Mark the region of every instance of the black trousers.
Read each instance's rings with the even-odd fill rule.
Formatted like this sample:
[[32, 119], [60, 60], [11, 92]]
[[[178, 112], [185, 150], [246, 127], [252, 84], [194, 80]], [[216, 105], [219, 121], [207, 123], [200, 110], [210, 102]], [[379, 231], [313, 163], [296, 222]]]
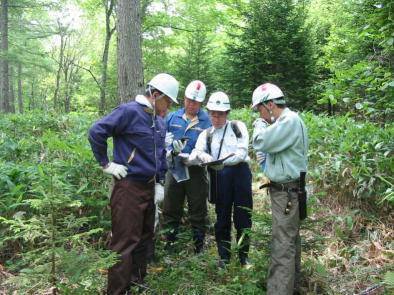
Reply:
[[[244, 232], [244, 229], [250, 229], [252, 224], [251, 217], [251, 210], [253, 206], [252, 195], [252, 177], [251, 172], [247, 163], [242, 163], [232, 166], [227, 166], [218, 172], [217, 177], [217, 197], [215, 210], [217, 216], [217, 220], [215, 224], [215, 235], [220, 258], [226, 260], [230, 259], [232, 216], [237, 235], [237, 240], [239, 240]], [[244, 235], [239, 251], [239, 259], [246, 258], [249, 250], [249, 237]]]

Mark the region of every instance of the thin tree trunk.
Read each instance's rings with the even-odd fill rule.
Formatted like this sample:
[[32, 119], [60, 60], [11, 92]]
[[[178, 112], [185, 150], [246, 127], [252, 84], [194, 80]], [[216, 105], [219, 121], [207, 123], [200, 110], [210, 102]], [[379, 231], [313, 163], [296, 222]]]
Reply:
[[24, 111], [23, 101], [22, 92], [22, 67], [20, 61], [18, 64], [18, 74], [17, 72], [18, 78], [18, 103], [19, 113], [23, 113]]
[[58, 95], [60, 84], [61, 71], [62, 71], [64, 55], [65, 43], [65, 35], [62, 30], [61, 26], [59, 24], [60, 32], [60, 42], [61, 40], [60, 47], [59, 57], [58, 68], [56, 78], [56, 84], [54, 93], [53, 100], [54, 109], [57, 110], [59, 106], [58, 105]]
[[15, 100], [14, 83], [14, 70], [12, 66], [10, 66], [9, 69], [9, 87], [10, 85], [9, 92], [9, 111], [13, 113], [15, 113]]
[[34, 78], [31, 83], [31, 95], [29, 101], [29, 110], [33, 110], [35, 107], [35, 96], [34, 98], [35, 94], [34, 91], [35, 83]]
[[2, 54], [3, 58], [1, 58], [1, 82], [1, 89], [2, 99], [0, 109], [5, 112], [10, 112], [9, 99], [9, 78], [8, 59], [7, 61], [8, 55], [8, 0], [1, 0], [1, 11], [0, 24], [1, 42], [1, 46], [0, 50]]
[[100, 100], [99, 111], [101, 115], [105, 112], [106, 104], [106, 98], [107, 78], [108, 60], [110, 40], [115, 29], [115, 27], [111, 29], [110, 25], [110, 21], [113, 10], [114, 4], [114, 0], [104, 1], [105, 8], [106, 22], [106, 34], [103, 54], [102, 61], [102, 73], [100, 91]]
[[142, 93], [144, 84], [143, 81], [143, 69], [142, 56], [141, 41], [142, 37], [141, 32], [141, 15], [140, 0], [119, 0], [117, 4], [117, 30], [118, 34], [117, 43], [117, 54], [118, 76], [118, 94], [122, 102], [133, 100], [136, 94]]

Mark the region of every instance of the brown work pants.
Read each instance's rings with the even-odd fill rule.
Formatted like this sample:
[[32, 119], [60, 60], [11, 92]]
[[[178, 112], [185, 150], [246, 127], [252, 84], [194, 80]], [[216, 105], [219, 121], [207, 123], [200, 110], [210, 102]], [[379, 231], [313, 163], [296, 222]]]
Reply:
[[154, 217], [154, 181], [149, 183], [131, 180], [126, 178], [115, 182], [110, 201], [112, 226], [112, 235], [109, 248], [120, 255], [120, 261], [110, 268], [108, 274], [108, 287], [107, 292], [109, 295], [118, 294], [123, 294], [134, 284], [142, 284], [146, 274], [147, 260], [147, 244], [153, 239]]

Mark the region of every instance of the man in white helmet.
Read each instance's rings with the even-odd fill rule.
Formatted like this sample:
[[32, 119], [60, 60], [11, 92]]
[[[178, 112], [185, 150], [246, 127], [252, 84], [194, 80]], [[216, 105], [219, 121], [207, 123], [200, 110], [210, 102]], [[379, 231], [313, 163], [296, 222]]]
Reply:
[[252, 199], [252, 177], [249, 165], [250, 159], [248, 155], [248, 147], [249, 137], [246, 125], [240, 121], [231, 121], [227, 120], [230, 109], [230, 102], [228, 96], [223, 92], [215, 92], [210, 97], [207, 106], [211, 120], [213, 126], [201, 133], [197, 141], [196, 146], [191, 155], [191, 159], [197, 158], [203, 163], [208, 163], [215, 160], [225, 159], [221, 164], [210, 166], [210, 172], [211, 196], [210, 201], [215, 204], [215, 210], [217, 218], [215, 225], [215, 235], [218, 251], [220, 257], [219, 266], [223, 267], [229, 262], [231, 253], [231, 238], [232, 218], [237, 232], [236, 240], [239, 245], [239, 251], [238, 253], [240, 264], [248, 267], [249, 238], [247, 233], [252, 224], [251, 217], [251, 212], [253, 204]]
[[[199, 166], [192, 162], [188, 161], [187, 156], [193, 149], [200, 133], [212, 125], [206, 112], [201, 109], [201, 105], [205, 98], [206, 94], [206, 86], [202, 81], [196, 80], [189, 83], [185, 91], [184, 102], [184, 107], [168, 115], [166, 123], [167, 130], [168, 158], [170, 166], [177, 160], [189, 173], [189, 179], [182, 179], [176, 178], [170, 169], [166, 174], [165, 195], [163, 206], [163, 223], [164, 227], [167, 231], [167, 249], [171, 250], [177, 237], [181, 220], [183, 215], [185, 199], [187, 199], [189, 219], [192, 229], [195, 250], [196, 254], [202, 251], [208, 222], [207, 213], [207, 204], [206, 200], [208, 192], [208, 182], [206, 169]], [[180, 155], [184, 160], [180, 161]]]
[[272, 237], [271, 260], [267, 282], [267, 294], [276, 295], [299, 294], [301, 251], [299, 230], [300, 224], [300, 219], [304, 218], [302, 209], [306, 207], [305, 200], [299, 198], [300, 192], [304, 191], [305, 187], [301, 188], [307, 168], [307, 161], [308, 141], [307, 130], [304, 123], [298, 114], [287, 108], [283, 93], [275, 84], [265, 83], [255, 89], [252, 99], [252, 107], [259, 112], [261, 119], [255, 126], [253, 134], [253, 149], [267, 154], [265, 173], [271, 182], [263, 187], [269, 187], [272, 206]]
[[[173, 102], [177, 103], [177, 97], [179, 85], [175, 78], [167, 74], [163, 73], [155, 76], [148, 84], [144, 95], [137, 95], [134, 101], [120, 105], [109, 114], [95, 123], [89, 131], [89, 140], [94, 155], [104, 172], [114, 177], [115, 182], [110, 201], [111, 210], [112, 232], [109, 248], [120, 255], [120, 261], [109, 269], [107, 294], [125, 294], [133, 286], [141, 286], [144, 280], [147, 265], [146, 256], [147, 247], [153, 237], [155, 211], [154, 198], [160, 198], [164, 193], [163, 183], [167, 168], [166, 161], [165, 138], [166, 133], [164, 119], [156, 114], [164, 114]], [[107, 141], [108, 137], [113, 137], [113, 161], [109, 160], [107, 153]]]

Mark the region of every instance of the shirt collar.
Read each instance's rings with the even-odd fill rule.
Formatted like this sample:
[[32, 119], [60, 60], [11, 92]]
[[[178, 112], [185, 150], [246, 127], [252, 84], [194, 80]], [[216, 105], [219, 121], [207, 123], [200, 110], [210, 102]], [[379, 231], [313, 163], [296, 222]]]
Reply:
[[227, 119], [226, 122], [222, 127], [218, 128], [213, 127], [212, 129], [212, 133], [214, 130], [219, 130], [217, 131], [222, 130], [225, 128], [225, 127], [229, 122]]
[[278, 120], [282, 117], [288, 114], [290, 110], [288, 109], [290, 108], [285, 107], [287, 108], [284, 108], [282, 112], [278, 118], [277, 120]]
[[137, 95], [135, 99], [136, 102], [147, 107], [151, 109], [153, 109], [153, 107], [149, 100], [143, 95]]

